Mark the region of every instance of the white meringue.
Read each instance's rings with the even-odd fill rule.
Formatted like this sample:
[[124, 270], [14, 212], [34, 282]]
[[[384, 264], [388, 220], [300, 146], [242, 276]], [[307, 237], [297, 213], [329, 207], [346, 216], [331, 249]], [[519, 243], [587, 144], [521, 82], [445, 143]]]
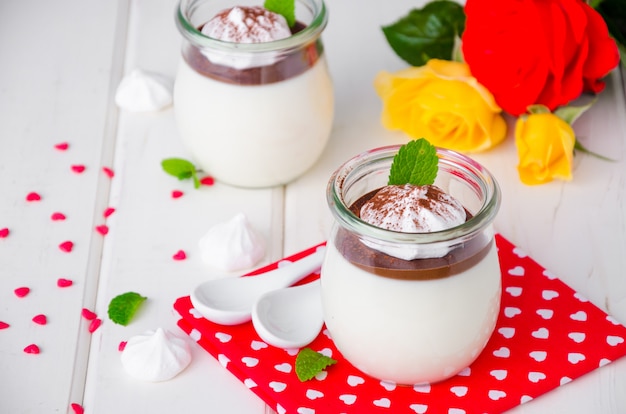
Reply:
[[208, 265], [226, 271], [234, 271], [252, 267], [260, 261], [265, 255], [265, 244], [261, 236], [252, 227], [243, 213], [239, 213], [229, 221], [215, 225], [199, 241], [199, 247], [201, 258]]
[[126, 372], [133, 377], [141, 380], [154, 382], [165, 381], [174, 377], [185, 369], [191, 361], [191, 352], [186, 341], [159, 327], [156, 331], [150, 331], [130, 338], [121, 354], [121, 362]]
[[115, 102], [122, 109], [134, 112], [140, 112], [157, 111], [165, 108], [171, 105], [173, 100], [172, 95], [172, 82], [164, 76], [139, 69], [134, 69], [130, 74], [124, 77], [118, 86], [115, 97]]

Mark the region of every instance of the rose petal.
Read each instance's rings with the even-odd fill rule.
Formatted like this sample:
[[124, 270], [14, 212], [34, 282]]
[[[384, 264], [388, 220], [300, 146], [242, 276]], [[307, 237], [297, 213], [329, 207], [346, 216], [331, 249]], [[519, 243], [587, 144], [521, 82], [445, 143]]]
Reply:
[[94, 332], [99, 328], [102, 323], [102, 320], [98, 318], [94, 319], [93, 319], [89, 325], [88, 329], [89, 333], [93, 333]]
[[74, 246], [73, 242], [69, 241], [65, 241], [59, 245], [59, 249], [64, 252], [68, 253], [72, 251]]
[[35, 315], [32, 319], [33, 322], [40, 325], [46, 325], [47, 323], [47, 319], [46, 315], [42, 314]]
[[209, 176], [203, 177], [200, 181], [201, 184], [206, 186], [210, 186], [214, 185], [215, 181], [213, 177]]
[[7, 323], [0, 321], [0, 330], [5, 329], [11, 326]]
[[183, 250], [179, 250], [178, 252], [173, 255], [173, 259], [176, 260], [185, 260], [186, 258], [186, 254]]
[[59, 278], [57, 281], [57, 286], [63, 288], [67, 287], [72, 286], [73, 282], [72, 280], [63, 278]]
[[21, 298], [26, 296], [30, 291], [31, 290], [27, 287], [21, 287], [16, 289], [15, 288], [14, 292], [16, 296]]
[[83, 165], [72, 165], [71, 168], [72, 171], [79, 174], [85, 171], [86, 167]]
[[122, 352], [125, 348], [127, 343], [126, 341], [121, 341], [118, 346], [118, 351]]
[[94, 320], [97, 316], [97, 314], [86, 308], [83, 308], [81, 313], [83, 318], [84, 318], [91, 321], [92, 320]]
[[63, 151], [67, 150], [69, 148], [69, 144], [66, 142], [60, 142], [62, 143], [55, 144], [54, 147], [55, 148], [58, 150]]
[[178, 190], [173, 190], [171, 194], [172, 198], [178, 198], [182, 197], [184, 193], [182, 191]]
[[84, 414], [84, 409], [80, 404], [76, 403], [71, 403], [70, 406], [72, 410], [73, 410], [75, 414]]
[[105, 218], [107, 218], [115, 212], [115, 208], [109, 207], [103, 212], [104, 219]]
[[39, 347], [35, 344], [31, 344], [27, 346], [26, 346], [23, 351], [28, 354], [39, 354], [40, 352], [40, 351]]
[[102, 235], [104, 235], [103, 236], [107, 234], [109, 230], [108, 226], [104, 225], [99, 225], [95, 227], [96, 231]]
[[32, 202], [33, 201], [37, 201], [41, 200], [41, 196], [38, 193], [34, 192], [29, 192], [26, 197], [26, 201]]
[[102, 171], [110, 178], [113, 178], [114, 176], [114, 171], [111, 169], [107, 167], [102, 167]]
[[66, 219], [66, 216], [62, 213], [58, 212], [54, 212], [53, 214], [52, 212], [51, 219], [54, 221], [62, 221]]
[[10, 232], [8, 228], [3, 228], [1, 229], [0, 230], [0, 238], [6, 238], [9, 234]]

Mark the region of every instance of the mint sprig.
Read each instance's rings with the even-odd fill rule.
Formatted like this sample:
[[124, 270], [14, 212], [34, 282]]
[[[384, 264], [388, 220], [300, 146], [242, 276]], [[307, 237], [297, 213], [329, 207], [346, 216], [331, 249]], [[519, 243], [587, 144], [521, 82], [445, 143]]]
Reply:
[[452, 60], [457, 40], [461, 36], [465, 27], [465, 17], [463, 6], [455, 2], [447, 0], [438, 0], [428, 3], [424, 8], [411, 10], [408, 15], [388, 26], [384, 26], [382, 30], [390, 46], [399, 57], [413, 66], [424, 66], [429, 59], [434, 58]]
[[307, 347], [300, 350], [296, 358], [295, 365], [295, 371], [298, 378], [301, 382], [307, 381], [315, 377], [319, 373], [329, 366], [337, 363], [337, 361]]
[[264, 8], [272, 12], [282, 15], [286, 19], [287, 23], [290, 28], [294, 26], [296, 21], [295, 14], [295, 0], [265, 0], [264, 4]]
[[394, 156], [388, 180], [388, 185], [399, 185], [410, 184], [418, 186], [433, 184], [437, 175], [439, 159], [437, 155], [436, 148], [425, 139], [420, 137], [420, 139], [411, 141], [400, 147], [398, 153]]
[[113, 298], [109, 304], [108, 309], [108, 317], [115, 323], [125, 326], [129, 324], [132, 318], [141, 305], [147, 298], [135, 292], [127, 292]]
[[189, 178], [193, 179], [194, 185], [196, 189], [200, 187], [200, 183], [199, 179], [197, 175], [197, 170], [193, 163], [184, 159], [178, 158], [167, 158], [169, 159], [164, 159], [161, 163], [163, 170], [167, 173], [181, 180], [189, 179]]

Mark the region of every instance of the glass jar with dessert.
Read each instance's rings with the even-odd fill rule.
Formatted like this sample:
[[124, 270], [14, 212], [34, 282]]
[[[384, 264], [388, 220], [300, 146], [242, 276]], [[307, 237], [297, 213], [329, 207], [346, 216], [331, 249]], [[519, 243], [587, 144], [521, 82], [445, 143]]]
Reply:
[[181, 0], [176, 12], [176, 23], [183, 37], [182, 56], [174, 86], [174, 110], [179, 133], [183, 143], [198, 166], [219, 181], [240, 187], [267, 187], [288, 183], [309, 169], [319, 158], [330, 136], [334, 111], [333, 88], [326, 61], [321, 35], [328, 21], [327, 8], [322, 0], [296, 0], [293, 16], [274, 13], [259, 5], [259, 0]]
[[[383, 147], [360, 154], [346, 162], [332, 176], [327, 187], [327, 201], [335, 219], [321, 273], [322, 298], [326, 325], [337, 348], [349, 362], [366, 374], [382, 380], [408, 385], [437, 382], [451, 377], [470, 365], [482, 351], [494, 330], [500, 307], [501, 275], [492, 225], [500, 204], [500, 190], [492, 175], [482, 166], [464, 155], [425, 143], [435, 167], [430, 184], [416, 185], [393, 176], [403, 170], [414, 176], [432, 167], [415, 160], [414, 153], [398, 146]], [[399, 168], [396, 163], [416, 163]]]

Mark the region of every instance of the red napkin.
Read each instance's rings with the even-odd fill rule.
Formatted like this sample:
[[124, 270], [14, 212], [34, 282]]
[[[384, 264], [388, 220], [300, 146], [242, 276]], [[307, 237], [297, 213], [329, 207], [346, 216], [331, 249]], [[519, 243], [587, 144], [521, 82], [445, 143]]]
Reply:
[[[250, 389], [280, 414], [371, 413], [418, 413], [445, 412], [450, 414], [477, 413], [499, 413], [537, 397], [584, 374], [626, 355], [626, 328], [562, 282], [501, 236], [497, 234], [496, 239], [501, 264], [503, 288], [502, 305], [496, 329], [484, 351], [474, 363], [456, 376], [440, 383], [409, 387], [378, 381], [360, 372], [342, 357], [325, 330], [309, 347], [339, 361], [310, 381], [300, 382], [295, 374], [294, 367], [297, 350], [284, 350], [268, 345], [259, 338], [251, 323], [235, 326], [222, 326], [206, 320], [192, 307], [189, 297], [179, 298], [173, 306], [181, 316], [178, 325]], [[315, 252], [316, 246], [284, 259], [293, 261]], [[260, 273], [276, 267], [275, 263], [255, 272]]]

